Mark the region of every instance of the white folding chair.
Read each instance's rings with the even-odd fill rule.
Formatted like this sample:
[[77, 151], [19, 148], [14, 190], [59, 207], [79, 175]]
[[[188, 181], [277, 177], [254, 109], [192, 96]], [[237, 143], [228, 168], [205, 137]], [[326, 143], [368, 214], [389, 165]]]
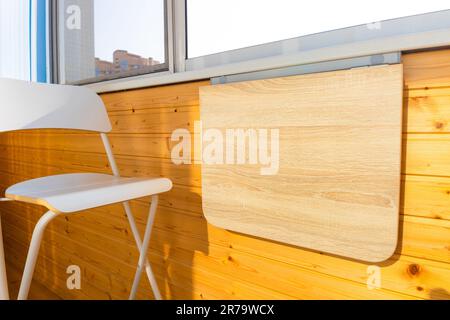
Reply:
[[[7, 189], [3, 201], [19, 201], [44, 206], [49, 210], [37, 223], [34, 230], [17, 299], [22, 300], [27, 298], [41, 242], [46, 226], [56, 217], [63, 214], [70, 214], [89, 209], [116, 203], [122, 203], [139, 251], [141, 253], [135, 279], [130, 295], [130, 300], [135, 298], [142, 272], [145, 268], [149, 281], [156, 299], [161, 299], [156, 280], [146, 255], [158, 203], [158, 195], [172, 189], [172, 182], [165, 178], [127, 178], [121, 177], [106, 133], [112, 129], [105, 107], [99, 96], [89, 89], [81, 87], [41, 84], [5, 79], [0, 79], [0, 132], [37, 129], [65, 129], [82, 130], [100, 133], [113, 174], [111, 175], [90, 173], [68, 174], [46, 177], [19, 183]], [[152, 197], [149, 215], [145, 233], [144, 242], [142, 242], [128, 201], [147, 196]], [[4, 269], [3, 251], [1, 246], [0, 251], [0, 281], [6, 282], [6, 273]], [[7, 288], [4, 283], [0, 290], [0, 295], [7, 299]]]

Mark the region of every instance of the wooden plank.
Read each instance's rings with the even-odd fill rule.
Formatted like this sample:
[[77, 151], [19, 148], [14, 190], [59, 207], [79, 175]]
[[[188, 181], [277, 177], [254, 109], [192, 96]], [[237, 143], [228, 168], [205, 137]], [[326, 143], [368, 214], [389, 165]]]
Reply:
[[430, 218], [450, 220], [450, 178], [446, 177], [436, 177], [422, 176], [406, 175], [404, 179], [403, 201], [402, 210], [405, 215], [426, 217]]
[[450, 86], [450, 58], [449, 60], [450, 50], [439, 50], [428, 52], [422, 52], [407, 54], [402, 57], [404, 68], [405, 85], [407, 89], [439, 87]]
[[450, 221], [444, 220], [427, 219], [418, 217], [404, 217], [402, 221], [409, 226], [403, 228], [403, 235], [400, 250], [401, 254], [404, 254], [431, 260], [442, 261], [450, 263], [449, 243], [450, 239]]
[[139, 110], [153, 108], [170, 108], [184, 106], [198, 106], [198, 87], [205, 85], [209, 85], [209, 81], [198, 81], [194, 82], [149, 88], [128, 91], [103, 94], [102, 98], [108, 109], [108, 113], [121, 112], [131, 110]]
[[413, 90], [407, 91], [404, 104], [404, 112], [406, 121], [404, 123], [404, 133], [450, 133], [450, 96], [448, 88], [437, 88], [439, 89], [421, 90]]
[[405, 156], [404, 161], [404, 173], [411, 175], [450, 176], [450, 134], [407, 134], [404, 138], [404, 147], [403, 147]]
[[[57, 300], [61, 300], [61, 298], [53, 292], [47, 288], [47, 286], [42, 284], [35, 280], [33, 280], [31, 285], [30, 292], [29, 297], [28, 295], [28, 300], [51, 300], [55, 301]], [[18, 296], [18, 293], [22, 276], [22, 271], [9, 263], [7, 266], [8, 279], [10, 295], [11, 298], [14, 299]]]
[[[78, 152], [90, 152], [92, 156], [105, 155], [104, 149], [99, 135], [86, 133], [60, 132], [41, 133], [35, 132], [23, 132], [9, 133], [5, 134], [6, 141], [7, 145], [13, 145], [20, 148], [24, 147], [45, 150], [54, 150]], [[136, 157], [151, 157], [156, 158], [171, 159], [171, 149], [179, 142], [171, 142], [171, 134], [156, 134], [152, 135], [144, 134], [109, 134], [109, 136], [114, 154], [118, 156], [127, 156], [132, 155]], [[5, 142], [0, 145], [5, 146]]]
[[204, 164], [202, 168], [203, 190], [203, 209], [206, 217], [213, 224], [223, 228], [290, 244], [366, 261], [383, 261], [394, 253], [397, 241], [400, 182], [402, 101], [403, 86], [402, 65], [394, 65], [317, 74], [205, 87], [200, 88], [201, 114], [204, 130], [219, 130], [224, 138], [228, 129], [239, 128], [275, 128], [279, 129], [279, 171], [271, 175], [262, 175], [256, 166], [227, 163]]
[[[80, 153], [70, 151], [33, 149], [32, 152], [24, 148], [19, 148], [11, 146], [2, 146], [0, 149], [0, 170], [14, 174], [18, 172], [23, 173], [29, 178], [50, 174], [72, 173], [83, 172], [93, 172], [110, 174], [111, 170], [109, 166], [105, 155], [98, 155], [94, 156], [89, 153]], [[167, 159], [128, 156], [115, 156], [122, 176], [131, 177], [150, 177], [159, 176], [170, 177], [173, 182], [177, 185], [201, 187], [201, 180], [200, 175], [201, 169], [200, 165], [191, 164], [182, 166], [176, 165], [171, 160]]]
[[184, 107], [162, 108], [154, 108], [139, 110], [131, 110], [127, 112], [117, 112], [111, 114], [110, 119], [115, 133], [140, 134], [144, 133], [149, 134], [158, 134], [165, 133], [170, 134], [175, 130], [182, 128], [194, 133], [194, 123], [200, 119], [198, 106], [188, 106]]

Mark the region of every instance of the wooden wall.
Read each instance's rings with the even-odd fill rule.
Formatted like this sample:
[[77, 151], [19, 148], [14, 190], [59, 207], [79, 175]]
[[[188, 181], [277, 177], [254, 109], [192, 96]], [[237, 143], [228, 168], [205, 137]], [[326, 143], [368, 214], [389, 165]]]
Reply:
[[[400, 241], [396, 254], [381, 265], [382, 289], [367, 289], [367, 264], [222, 230], [208, 224], [202, 213], [200, 166], [194, 165], [175, 166], [170, 161], [171, 132], [178, 127], [193, 130], [194, 121], [199, 119], [198, 88], [209, 82], [198, 82], [107, 94], [102, 96], [108, 108], [114, 128], [111, 138], [121, 171], [126, 176], [159, 175], [169, 177], [174, 181], [174, 189], [162, 197], [149, 257], [153, 264], [163, 296], [170, 299], [450, 299], [450, 50], [405, 55], [405, 109], [402, 207]], [[127, 299], [138, 257], [122, 208], [116, 205], [56, 219], [47, 230], [34, 278], [61, 299]], [[84, 171], [91, 172], [109, 172], [106, 157], [102, 150], [100, 139], [95, 135], [72, 132], [42, 131], [41, 132], [4, 134], [0, 137], [0, 189], [19, 181], [44, 175]], [[13, 290], [17, 287], [18, 275], [22, 271], [33, 226], [44, 211], [38, 207], [14, 203], [1, 204], [7, 261]], [[66, 267], [78, 264], [82, 270], [82, 290], [72, 292], [66, 288]], [[142, 231], [147, 212], [148, 198], [132, 202]], [[139, 295], [141, 299], [153, 298], [145, 277]], [[35, 285], [32, 289], [32, 297], [46, 298]]]

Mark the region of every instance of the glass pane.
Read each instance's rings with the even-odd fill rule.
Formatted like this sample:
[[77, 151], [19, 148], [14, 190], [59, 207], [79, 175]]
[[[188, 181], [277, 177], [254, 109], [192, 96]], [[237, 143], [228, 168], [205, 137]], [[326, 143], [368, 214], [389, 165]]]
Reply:
[[50, 73], [49, 59], [47, 42], [48, 36], [48, 25], [47, 21], [48, 11], [48, 0], [18, 0], [14, 1], [6, 0], [0, 0], [0, 77], [41, 82], [48, 82]]
[[28, 0], [20, 0], [16, 1], [4, 0], [0, 0], [0, 77], [10, 78], [22, 80], [30, 80], [30, 26], [29, 22], [30, 18], [30, 4]]
[[372, 27], [377, 27], [373, 22], [442, 10], [449, 9], [450, 5], [449, 0], [407, 1], [409, 2], [386, 0], [369, 1], [353, 0], [318, 0], [314, 1], [280, 0], [276, 1], [270, 0], [187, 0], [188, 20], [188, 57], [191, 58], [291, 38], [353, 26], [368, 24]]
[[64, 0], [58, 2], [59, 6], [60, 26], [60, 51], [61, 79], [64, 83], [93, 82], [159, 71], [166, 69], [166, 52], [165, 13], [164, 0]]

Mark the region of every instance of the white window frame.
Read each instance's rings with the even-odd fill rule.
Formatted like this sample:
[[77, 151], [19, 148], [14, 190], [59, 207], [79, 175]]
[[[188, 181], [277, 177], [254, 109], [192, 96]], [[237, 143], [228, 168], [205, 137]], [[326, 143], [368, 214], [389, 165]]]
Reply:
[[[169, 71], [142, 75], [100, 82], [86, 85], [99, 93], [131, 89], [235, 75], [305, 65], [384, 54], [407, 52], [415, 50], [450, 47], [450, 9], [436, 12], [389, 20], [381, 22], [381, 28], [370, 29], [365, 25], [331, 31], [234, 50], [191, 59], [187, 59], [186, 44], [186, 0], [166, 0], [167, 4], [168, 42], [168, 55]], [[353, 42], [346, 42], [342, 40], [351, 37]]]
[[[50, 5], [49, 14], [50, 17], [49, 22], [52, 27], [51, 34], [52, 58], [52, 82], [62, 84], [66, 83], [64, 63], [65, 63], [64, 46], [64, 37], [59, 35], [64, 34], [64, 26], [61, 22], [60, 17], [65, 15], [64, 9], [59, 5], [58, 0], [49, 0]], [[165, 5], [165, 31], [164, 29], [165, 37], [165, 62], [156, 66], [155, 71], [139, 75], [125, 75], [117, 74], [116, 77], [110, 80], [97, 80], [96, 78], [88, 79], [82, 79], [74, 85], [86, 85], [100, 83], [104, 83], [112, 81], [124, 81], [127, 79], [133, 79], [140, 76], [167, 75], [174, 72], [173, 65], [174, 48], [173, 47], [173, 28], [174, 22], [172, 18], [172, 6], [175, 1], [169, 0], [163, 0]]]

